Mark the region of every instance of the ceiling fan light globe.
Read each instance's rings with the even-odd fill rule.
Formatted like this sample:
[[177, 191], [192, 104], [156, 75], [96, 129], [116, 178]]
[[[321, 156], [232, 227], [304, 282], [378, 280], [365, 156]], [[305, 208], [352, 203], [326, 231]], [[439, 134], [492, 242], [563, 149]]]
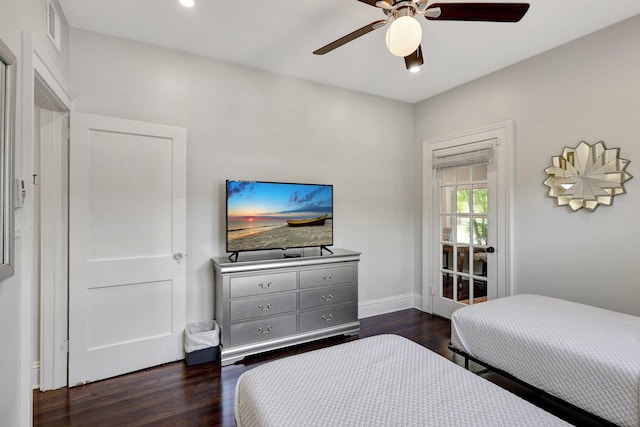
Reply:
[[413, 16], [401, 16], [393, 21], [387, 30], [386, 39], [387, 48], [393, 55], [401, 57], [407, 56], [416, 51], [421, 42], [422, 36], [422, 28], [419, 22]]

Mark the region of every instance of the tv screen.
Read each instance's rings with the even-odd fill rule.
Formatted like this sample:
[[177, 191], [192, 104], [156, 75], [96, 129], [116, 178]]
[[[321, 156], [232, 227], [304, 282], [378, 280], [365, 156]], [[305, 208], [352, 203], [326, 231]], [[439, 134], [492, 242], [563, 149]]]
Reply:
[[333, 186], [329, 185], [227, 180], [226, 185], [226, 217], [227, 252], [233, 252], [310, 247], [333, 246]]

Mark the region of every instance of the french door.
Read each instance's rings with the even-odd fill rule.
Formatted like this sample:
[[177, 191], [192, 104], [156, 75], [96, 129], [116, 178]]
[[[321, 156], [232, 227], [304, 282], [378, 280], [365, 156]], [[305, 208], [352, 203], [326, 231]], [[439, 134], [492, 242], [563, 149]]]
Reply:
[[496, 249], [489, 244], [495, 241], [495, 209], [494, 205], [495, 191], [495, 168], [487, 162], [473, 165], [454, 166], [438, 169], [436, 175], [438, 183], [438, 208], [439, 238], [437, 242], [439, 258], [438, 303], [440, 313], [448, 314], [463, 304], [470, 305], [496, 298], [497, 290], [492, 254]]
[[477, 304], [509, 294], [508, 267], [508, 227], [509, 223], [508, 182], [510, 144], [506, 144], [510, 128], [508, 121], [504, 128], [481, 130], [425, 144], [425, 271], [426, 310], [447, 318], [459, 307]]

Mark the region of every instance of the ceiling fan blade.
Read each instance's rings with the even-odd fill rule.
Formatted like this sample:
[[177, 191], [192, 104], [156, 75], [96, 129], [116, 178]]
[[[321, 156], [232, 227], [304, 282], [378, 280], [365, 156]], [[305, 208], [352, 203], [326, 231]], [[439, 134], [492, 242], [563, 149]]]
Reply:
[[377, 0], [357, 0], [359, 1], [370, 5], [376, 7], [376, 4]]
[[[357, 0], [359, 1], [370, 5], [376, 7], [386, 9], [390, 9], [393, 5], [393, 0]], [[421, 1], [425, 1], [427, 0], [423, 0]]]
[[355, 31], [340, 38], [313, 52], [313, 54], [319, 55], [323, 55], [339, 47], [364, 35], [385, 25], [388, 22], [385, 20], [380, 20], [371, 23]]
[[435, 3], [428, 6], [424, 13], [426, 19], [433, 20], [468, 21], [510, 22], [519, 22], [528, 10], [530, 5], [527, 3]]
[[421, 47], [420, 44], [417, 49], [411, 54], [405, 57], [404, 58], [406, 69], [410, 71], [414, 71], [420, 68], [424, 63]]

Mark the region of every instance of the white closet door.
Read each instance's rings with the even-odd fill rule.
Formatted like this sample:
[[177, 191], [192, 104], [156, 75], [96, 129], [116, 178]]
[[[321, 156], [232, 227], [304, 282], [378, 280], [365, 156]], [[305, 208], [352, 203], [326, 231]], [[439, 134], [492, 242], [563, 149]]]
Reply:
[[69, 218], [69, 385], [73, 386], [138, 370], [183, 358], [183, 334], [185, 326], [186, 170], [186, 130], [182, 128], [79, 113], [71, 115]]

